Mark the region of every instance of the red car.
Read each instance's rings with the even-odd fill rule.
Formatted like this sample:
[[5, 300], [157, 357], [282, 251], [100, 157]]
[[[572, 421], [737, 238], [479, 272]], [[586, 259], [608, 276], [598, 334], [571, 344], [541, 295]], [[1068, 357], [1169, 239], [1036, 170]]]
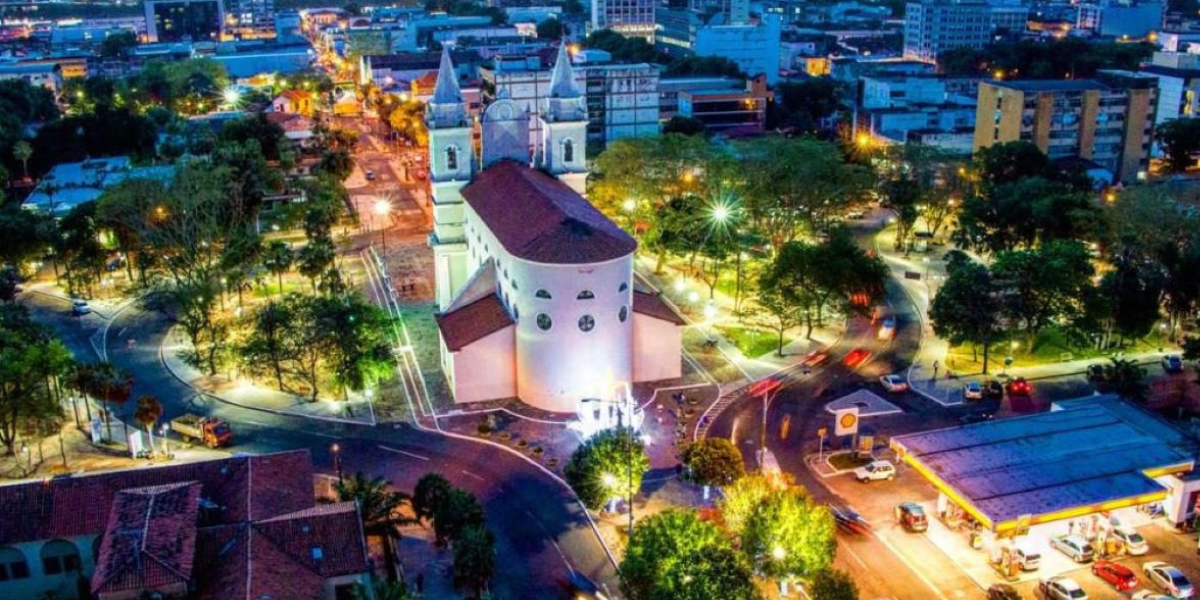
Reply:
[[1093, 574], [1107, 582], [1119, 591], [1130, 591], [1136, 589], [1139, 584], [1139, 580], [1136, 574], [1129, 568], [1119, 563], [1107, 560], [1100, 560], [1093, 563], [1091, 569]]
[[808, 366], [816, 366], [826, 361], [829, 357], [829, 352], [822, 350], [813, 350], [807, 354], [802, 362], [803, 365]]
[[1007, 383], [1007, 392], [1009, 396], [1031, 396], [1032, 392], [1032, 385], [1025, 379], [1021, 377], [1017, 377]]
[[847, 366], [852, 367], [856, 367], [862, 364], [871, 356], [871, 352], [860, 348], [856, 348], [848, 353], [843, 359], [843, 363]]

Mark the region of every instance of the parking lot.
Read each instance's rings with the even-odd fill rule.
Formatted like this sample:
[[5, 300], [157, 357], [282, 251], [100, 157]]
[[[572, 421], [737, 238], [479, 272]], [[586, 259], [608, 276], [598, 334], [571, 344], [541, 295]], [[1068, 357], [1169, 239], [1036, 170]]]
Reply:
[[[895, 481], [858, 482], [849, 474], [828, 478], [825, 483], [851, 507], [871, 523], [871, 533], [894, 551], [930, 585], [940, 592], [941, 600], [960, 600], [984, 598], [987, 587], [1005, 581], [988, 563], [986, 550], [972, 549], [967, 531], [951, 529], [937, 517], [937, 491], [912, 469], [900, 464]], [[1115, 559], [1136, 572], [1141, 582], [1139, 588], [1158, 593], [1164, 592], [1144, 579], [1141, 566], [1146, 562], [1162, 561], [1177, 567], [1193, 582], [1200, 582], [1200, 561], [1197, 557], [1196, 535], [1177, 532], [1162, 521], [1130, 510], [1122, 513], [1122, 524], [1144, 523], [1136, 528], [1149, 543], [1150, 551], [1142, 556]], [[1053, 575], [1065, 575], [1075, 580], [1092, 600], [1116, 600], [1129, 597], [1133, 592], [1119, 592], [1091, 572], [1090, 564], [1077, 564], [1057, 550], [1047, 547], [1045, 541], [1050, 534], [1067, 532], [1067, 520], [1033, 527], [1030, 536], [1032, 545], [1041, 546], [1042, 564], [1038, 571], [1022, 573], [1017, 582], [1010, 582], [1024, 598], [1043, 598], [1036, 591], [1039, 579]], [[894, 508], [902, 502], [916, 502], [922, 506], [928, 516], [929, 530], [923, 533], [909, 533], [895, 521]]]

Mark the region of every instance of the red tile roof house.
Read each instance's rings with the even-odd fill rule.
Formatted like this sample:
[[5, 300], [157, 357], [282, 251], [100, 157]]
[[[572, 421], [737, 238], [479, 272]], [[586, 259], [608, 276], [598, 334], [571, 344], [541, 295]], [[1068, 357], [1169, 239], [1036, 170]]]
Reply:
[[138, 599], [146, 595], [195, 600], [343, 600], [360, 584], [369, 589], [371, 568], [356, 503], [316, 504], [311, 458], [307, 450], [102, 473], [0, 487], [0, 598], [7, 600], [35, 600], [43, 598], [115, 600]]

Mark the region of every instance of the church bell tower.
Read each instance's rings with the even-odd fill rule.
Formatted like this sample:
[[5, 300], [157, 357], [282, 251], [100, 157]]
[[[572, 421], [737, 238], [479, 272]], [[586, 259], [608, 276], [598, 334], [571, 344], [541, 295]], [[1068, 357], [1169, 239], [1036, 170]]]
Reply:
[[447, 307], [468, 279], [467, 248], [464, 231], [464, 200], [461, 192], [473, 177], [475, 170], [474, 150], [472, 143], [472, 126], [448, 50], [443, 49], [434, 94], [427, 106], [425, 119], [429, 138], [429, 166], [432, 191], [434, 226], [430, 241], [435, 260], [436, 299], [440, 311]]

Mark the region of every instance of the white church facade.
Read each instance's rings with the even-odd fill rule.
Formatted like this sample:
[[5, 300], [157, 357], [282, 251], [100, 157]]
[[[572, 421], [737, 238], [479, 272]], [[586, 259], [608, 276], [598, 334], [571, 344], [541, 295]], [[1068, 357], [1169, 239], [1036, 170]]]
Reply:
[[565, 49], [561, 47], [541, 114], [541, 142], [532, 151], [529, 147], [529, 115], [510, 99], [501, 98], [489, 105], [480, 118], [482, 144], [478, 161], [472, 145], [472, 130], [448, 54], [444, 53], [435, 92], [427, 108], [434, 228], [430, 241], [434, 252], [442, 367], [457, 403], [513, 398], [552, 412], [574, 412], [585, 398], [608, 399], [619, 385], [681, 377], [684, 322], [659, 296], [635, 289], [632, 259], [638, 243], [582, 197], [587, 174], [585, 160], [587, 118], [583, 94], [576, 85]]

